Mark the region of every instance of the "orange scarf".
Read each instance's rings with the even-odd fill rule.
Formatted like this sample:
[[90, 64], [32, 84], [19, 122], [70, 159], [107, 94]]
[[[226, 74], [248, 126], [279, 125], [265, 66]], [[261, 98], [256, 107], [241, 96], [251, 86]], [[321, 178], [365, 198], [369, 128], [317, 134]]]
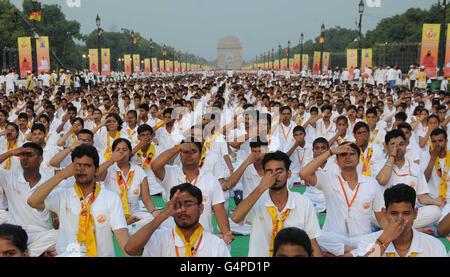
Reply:
[[280, 220], [278, 220], [278, 217], [277, 208], [272, 206], [273, 207], [267, 207], [268, 211], [272, 218], [273, 225], [271, 235], [271, 239], [269, 253], [270, 257], [272, 257], [273, 256], [274, 240], [278, 232], [283, 228], [283, 224], [286, 218], [289, 214], [290, 213], [290, 209], [286, 209], [286, 210], [281, 216]]

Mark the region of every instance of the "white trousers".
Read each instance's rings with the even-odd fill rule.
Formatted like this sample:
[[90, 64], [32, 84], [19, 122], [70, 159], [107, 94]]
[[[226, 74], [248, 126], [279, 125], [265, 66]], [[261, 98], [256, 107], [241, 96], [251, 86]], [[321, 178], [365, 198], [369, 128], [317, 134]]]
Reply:
[[322, 251], [331, 253], [337, 256], [344, 254], [344, 250], [345, 246], [355, 248], [357, 248], [361, 236], [356, 236], [352, 237], [346, 236], [333, 232], [322, 232], [320, 236], [316, 239]]
[[37, 257], [39, 256], [50, 248], [55, 247], [58, 233], [58, 230], [53, 229], [49, 230], [44, 230], [43, 228], [34, 226], [21, 226], [26, 232], [28, 236], [28, 241], [27, 245], [30, 257]]

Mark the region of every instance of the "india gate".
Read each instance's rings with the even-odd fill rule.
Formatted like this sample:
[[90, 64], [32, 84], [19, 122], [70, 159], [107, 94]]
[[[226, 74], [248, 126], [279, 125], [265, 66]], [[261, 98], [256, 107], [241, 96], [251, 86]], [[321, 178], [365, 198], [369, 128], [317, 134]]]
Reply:
[[238, 38], [228, 35], [220, 40], [217, 49], [217, 68], [220, 70], [230, 69], [237, 70], [241, 69], [242, 63], [242, 47], [240, 42]]

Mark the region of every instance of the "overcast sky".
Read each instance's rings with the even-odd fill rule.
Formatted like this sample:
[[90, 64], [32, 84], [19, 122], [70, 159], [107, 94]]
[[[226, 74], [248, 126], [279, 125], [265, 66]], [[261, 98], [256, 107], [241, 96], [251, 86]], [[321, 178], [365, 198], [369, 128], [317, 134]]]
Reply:
[[[302, 31], [305, 36], [305, 41], [316, 38], [320, 33], [320, 27], [323, 22], [327, 28], [338, 26], [357, 29], [354, 19], [358, 17], [358, 4], [360, 0], [40, 0], [45, 4], [59, 4], [68, 19], [74, 19], [81, 23], [81, 33], [86, 34], [96, 28], [95, 21], [97, 13], [101, 16], [101, 27], [106, 31], [118, 31], [122, 28], [132, 29], [148, 39], [151, 37], [154, 41], [174, 46], [176, 49], [199, 55], [211, 61], [216, 59], [217, 53], [217, 44], [222, 37], [229, 35], [239, 38], [243, 48], [243, 59], [248, 61], [272, 48], [277, 49], [279, 41], [285, 48], [289, 39], [292, 46], [297, 44]], [[401, 13], [412, 7], [426, 9], [439, 0], [364, 0], [365, 4], [362, 28], [363, 33], [374, 28], [382, 18]], [[22, 0], [9, 0], [15, 5], [22, 9]], [[381, 7], [369, 7], [370, 2], [381, 2]], [[81, 7], [76, 7], [78, 1]]]

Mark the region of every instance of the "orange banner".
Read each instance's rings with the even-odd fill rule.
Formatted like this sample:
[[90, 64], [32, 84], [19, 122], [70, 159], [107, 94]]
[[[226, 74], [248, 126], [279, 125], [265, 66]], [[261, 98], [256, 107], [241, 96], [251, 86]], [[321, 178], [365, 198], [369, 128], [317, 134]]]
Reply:
[[186, 63], [181, 63], [181, 72], [184, 72], [182, 73], [186, 72]]
[[105, 76], [111, 76], [111, 72], [110, 57], [110, 49], [108, 48], [102, 48], [101, 51], [101, 55], [102, 71], [102, 75]]
[[98, 49], [89, 49], [89, 59], [90, 71], [91, 71], [96, 75], [98, 75], [99, 71], [98, 58]]
[[157, 58], [152, 58], [151, 61], [152, 65], [151, 63], [152, 73], [154, 74], [158, 73], [158, 63]]
[[161, 73], [165, 72], [164, 61], [165, 60], [160, 60], [159, 63], [159, 67], [160, 73]]
[[287, 66], [289, 65], [287, 65], [288, 61], [287, 58], [283, 58], [281, 61], [281, 70], [287, 70]]
[[18, 40], [18, 50], [19, 54], [20, 70], [20, 77], [22, 78], [26, 78], [27, 76], [27, 72], [33, 73], [32, 63], [31, 45], [31, 41], [30, 37], [19, 37]]
[[127, 75], [131, 75], [132, 73], [131, 56], [132, 55], [124, 55], [124, 62], [125, 74]]
[[435, 77], [437, 74], [437, 64], [439, 43], [440, 31], [440, 24], [423, 24], [422, 42], [421, 53], [420, 65], [425, 67], [425, 72], [427, 77]]
[[140, 55], [138, 54], [133, 54], [133, 68], [135, 73], [140, 74], [141, 72]]
[[50, 72], [50, 60], [49, 45], [49, 41], [47, 36], [43, 36], [36, 39], [36, 52], [37, 60], [38, 74], [40, 74], [43, 72]]
[[294, 57], [294, 69], [295, 73], [299, 73], [300, 72], [300, 68], [301, 60], [300, 54], [295, 54]]
[[150, 60], [149, 58], [145, 58], [144, 61], [145, 74], [148, 75], [152, 74], [151, 73], [151, 69]]
[[[445, 78], [449, 78], [450, 76], [450, 32], [448, 31], [447, 31], [447, 35], [446, 50], [446, 54], [444, 72], [444, 76]], [[449, 30], [450, 30], [450, 24], [448, 24], [447, 30]]]
[[175, 61], [175, 66], [174, 64], [175, 69], [175, 73], [179, 73], [180, 69], [179, 62], [177, 61]]
[[274, 70], [278, 70], [276, 71], [280, 70], [279, 64], [279, 60], [278, 59], [274, 61]]
[[305, 70], [303, 71], [308, 71], [309, 69], [309, 55], [307, 54], [303, 54], [302, 57], [302, 71]]
[[319, 75], [320, 73], [320, 62], [321, 52], [317, 51], [314, 51], [313, 62], [313, 75]]

